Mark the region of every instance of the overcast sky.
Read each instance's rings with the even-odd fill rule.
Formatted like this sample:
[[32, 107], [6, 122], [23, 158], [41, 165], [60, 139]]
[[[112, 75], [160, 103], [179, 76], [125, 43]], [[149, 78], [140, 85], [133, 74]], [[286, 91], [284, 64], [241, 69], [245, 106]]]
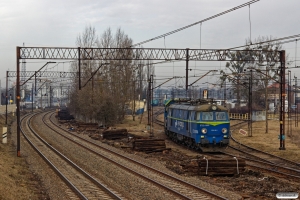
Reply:
[[[114, 31], [119, 27], [132, 38], [135, 44], [204, 19], [250, 1], [242, 0], [127, 0], [50, 0], [0, 0], [0, 79], [4, 88], [6, 71], [16, 71], [16, 46], [28, 46], [67, 47], [75, 47], [76, 37], [83, 32], [86, 26], [91, 25], [95, 28], [99, 36], [109, 27]], [[259, 36], [271, 36], [277, 38], [300, 34], [300, 0], [262, 0], [250, 5], [251, 36], [253, 40]], [[201, 27], [201, 48], [206, 49], [230, 48], [245, 44], [245, 39], [250, 37], [249, 8], [248, 6], [203, 23]], [[200, 24], [190, 28], [174, 34], [165, 38], [144, 44], [143, 46], [157, 48], [161, 47], [172, 48], [200, 48]], [[156, 78], [163, 77], [185, 75], [185, 64], [181, 62], [180, 67], [173, 68], [171, 64], [156, 67]], [[208, 67], [204, 64], [199, 62], [190, 62], [191, 68], [196, 69], [189, 74], [202, 74], [209, 69], [219, 69], [225, 66], [225, 63], [215, 62]], [[295, 60], [296, 42], [283, 45], [291, 60]], [[37, 65], [28, 62], [26, 66], [27, 71], [38, 70]], [[67, 70], [67, 65], [57, 64], [57, 71]], [[300, 77], [300, 68], [292, 70], [293, 75]], [[298, 42], [297, 60], [300, 60], [300, 42]], [[45, 62], [41, 60], [35, 60], [41, 67]]]

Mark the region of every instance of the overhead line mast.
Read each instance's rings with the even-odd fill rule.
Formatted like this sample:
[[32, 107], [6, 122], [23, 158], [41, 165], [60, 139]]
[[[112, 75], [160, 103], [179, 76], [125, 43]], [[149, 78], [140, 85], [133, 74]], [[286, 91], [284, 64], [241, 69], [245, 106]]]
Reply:
[[[21, 76], [21, 83], [22, 85], [25, 81], [26, 66], [26, 61], [24, 57], [22, 60]], [[25, 43], [23, 43], [23, 47], [25, 47]]]

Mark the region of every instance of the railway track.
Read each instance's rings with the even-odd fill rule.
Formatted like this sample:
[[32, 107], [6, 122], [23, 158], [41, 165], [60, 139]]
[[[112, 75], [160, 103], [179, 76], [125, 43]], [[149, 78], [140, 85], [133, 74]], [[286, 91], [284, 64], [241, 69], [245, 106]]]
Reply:
[[282, 166], [287, 167], [292, 167], [300, 170], [300, 163], [295, 162], [272, 154], [268, 153], [240, 143], [233, 137], [231, 137], [231, 138], [233, 142], [230, 146], [230, 148], [234, 149], [241, 152], [245, 153], [245, 154], [254, 156], [254, 157], [262, 159], [262, 160], [273, 164]]
[[[270, 154], [240, 143], [233, 137], [231, 135], [231, 143], [223, 154], [232, 157], [237, 157], [242, 158], [246, 160], [248, 166], [273, 173], [275, 173], [280, 176], [288, 177], [289, 178], [300, 179], [300, 163], [294, 162], [275, 155]], [[164, 122], [157, 119], [158, 116], [164, 112], [160, 110], [154, 113], [155, 117], [155, 122], [159, 125], [164, 126]], [[235, 127], [248, 122], [239, 122], [231, 127]], [[230, 152], [230, 149], [235, 150]]]
[[125, 155], [119, 152], [115, 149], [111, 147], [99, 144], [93, 141], [88, 140], [82, 136], [74, 134], [64, 129], [57, 125], [54, 121], [53, 113], [46, 113], [43, 118], [45, 124], [56, 133], [59, 134], [69, 141], [74, 143], [74, 145], [78, 145], [82, 148], [89, 151], [102, 159], [104, 159], [109, 162], [125, 171], [133, 175], [137, 178], [145, 181], [149, 184], [154, 185], [163, 190], [166, 195], [166, 198], [191, 199], [226, 199], [222, 197], [217, 195], [216, 194], [189, 183], [176, 177], [156, 169], [144, 163], [138, 161]]
[[254, 148], [240, 143], [232, 137], [232, 142], [228, 149], [224, 153], [231, 156], [235, 155], [235, 156], [239, 154], [239, 157], [244, 159], [247, 161], [247, 165], [255, 168], [262, 169], [262, 170], [270, 172], [275, 173], [280, 176], [284, 176], [290, 178], [300, 179], [300, 163], [295, 162], [263, 151]]
[[[241, 143], [231, 136], [231, 142], [228, 148], [224, 154], [231, 156], [234, 156], [242, 158], [246, 160], [248, 166], [279, 175], [281, 177], [285, 177], [289, 178], [300, 179], [300, 163], [295, 162], [263, 151], [254, 148]], [[242, 122], [231, 126], [234, 127], [246, 122]]]
[[28, 142], [34, 149], [68, 186], [69, 188], [66, 193], [69, 195], [70, 199], [122, 199], [120, 195], [106, 187], [105, 185], [83, 170], [77, 165], [47, 142], [42, 138], [34, 130], [31, 125], [32, 119], [36, 114], [28, 115], [22, 118], [21, 123], [21, 131], [23, 135]]
[[162, 121], [158, 119], [157, 119], [159, 115], [163, 114], [164, 113], [164, 109], [160, 109], [153, 114], [154, 116], [154, 123], [155, 123], [161, 126], [164, 126], [164, 121]]

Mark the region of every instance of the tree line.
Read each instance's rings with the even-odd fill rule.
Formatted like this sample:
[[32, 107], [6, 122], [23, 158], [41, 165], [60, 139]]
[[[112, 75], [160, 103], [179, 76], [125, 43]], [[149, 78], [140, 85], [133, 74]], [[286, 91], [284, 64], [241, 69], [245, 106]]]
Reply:
[[[70, 95], [70, 108], [73, 113], [79, 114], [89, 119], [94, 119], [100, 121], [109, 127], [115, 123], [119, 123], [123, 121], [126, 113], [129, 109], [133, 113], [135, 109], [132, 106], [132, 102], [138, 99], [146, 99], [148, 86], [147, 81], [149, 78], [150, 74], [154, 74], [154, 68], [151, 62], [134, 61], [130, 60], [114, 60], [110, 61], [94, 60], [81, 60], [81, 71], [84, 77], [90, 77], [94, 74], [93, 78], [88, 81], [88, 78], [82, 78], [82, 84], [88, 83], [80, 90], [78, 90], [78, 78], [74, 78], [71, 88]], [[80, 33], [76, 40], [76, 46], [84, 48], [124, 48], [133, 45], [133, 40], [119, 28], [113, 34], [111, 28], [107, 28], [100, 36], [97, 36], [95, 28], [91, 26], [87, 26], [81, 35]], [[78, 72], [78, 63], [73, 63], [71, 66], [71, 71]]]

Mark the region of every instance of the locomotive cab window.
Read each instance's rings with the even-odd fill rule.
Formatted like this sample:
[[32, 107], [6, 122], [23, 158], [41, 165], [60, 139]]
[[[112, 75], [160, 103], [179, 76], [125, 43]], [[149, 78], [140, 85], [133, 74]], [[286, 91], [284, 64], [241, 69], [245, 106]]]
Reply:
[[227, 119], [226, 114], [225, 112], [216, 112], [216, 120], [226, 120]]
[[202, 118], [200, 118], [204, 121], [208, 121], [213, 120], [213, 112], [202, 112]]
[[169, 109], [169, 113], [168, 111], [169, 116], [172, 116], [173, 109]]
[[184, 111], [183, 112], [182, 119], [183, 119], [187, 120], [188, 118], [188, 111], [186, 110]]
[[194, 115], [194, 119], [198, 121], [200, 121], [200, 112], [198, 112]]

